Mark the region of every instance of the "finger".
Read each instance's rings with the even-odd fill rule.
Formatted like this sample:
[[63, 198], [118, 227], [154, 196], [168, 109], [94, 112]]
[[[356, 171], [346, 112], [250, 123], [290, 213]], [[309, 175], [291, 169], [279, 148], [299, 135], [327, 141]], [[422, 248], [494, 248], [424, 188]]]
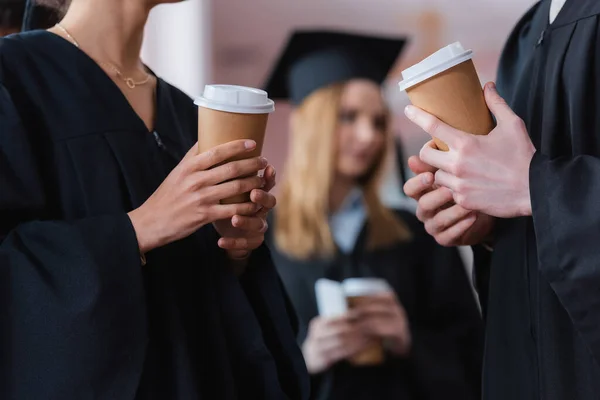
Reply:
[[405, 183], [404, 187], [404, 191], [407, 196], [412, 198], [418, 200], [426, 193], [431, 190], [434, 183], [434, 175], [430, 172], [424, 172], [410, 179]]
[[450, 152], [442, 151], [431, 147], [427, 145], [422, 147], [419, 156], [422, 161], [438, 169], [449, 170], [454, 159], [454, 155]]
[[508, 120], [515, 118], [518, 118], [508, 105], [505, 100], [501, 97], [497, 91], [495, 84], [492, 82], [490, 82], [485, 85], [484, 92], [485, 100], [488, 107], [494, 116], [495, 116], [497, 121]]
[[229, 250], [228, 253], [229, 258], [235, 260], [243, 260], [247, 259], [250, 255], [252, 251], [242, 250]]
[[276, 183], [276, 172], [275, 168], [271, 165], [268, 165], [265, 170], [264, 176], [266, 184], [264, 190], [264, 191], [269, 192], [275, 187]]
[[198, 172], [199, 184], [203, 186], [211, 186], [237, 178], [241, 177], [254, 176], [260, 170], [266, 167], [268, 163], [266, 159], [262, 157], [256, 157], [252, 158], [229, 162], [207, 171]]
[[[463, 135], [467, 134], [449, 126], [434, 116], [415, 106], [410, 105], [405, 108], [405, 113], [408, 118], [426, 132], [430, 134], [431, 136], [439, 139], [446, 143], [451, 148], [453, 148]], [[427, 161], [420, 158], [426, 163], [435, 166]]]
[[252, 140], [238, 140], [230, 142], [215, 147], [202, 153], [198, 154], [195, 160], [195, 165], [197, 170], [207, 170], [228, 160], [234, 157], [243, 155], [256, 149], [256, 142]]
[[271, 209], [275, 208], [277, 200], [274, 195], [269, 193], [265, 190], [268, 184], [265, 184], [265, 188], [261, 189], [256, 189], [251, 192], [250, 197], [251, 201], [262, 207], [260, 208], [264, 215]]
[[453, 225], [448, 229], [435, 236], [436, 241], [442, 246], [451, 247], [455, 246], [456, 244], [460, 242], [460, 239], [465, 233], [475, 222], [477, 218], [476, 214], [471, 214], [466, 217], [457, 223]]
[[473, 214], [473, 211], [465, 209], [457, 204], [445, 210], [441, 211], [432, 218], [425, 222], [426, 231], [433, 236], [437, 235], [447, 230], [467, 217], [471, 214]]
[[370, 340], [363, 335], [352, 340], [343, 342], [336, 346], [326, 351], [326, 355], [327, 359], [331, 362], [335, 362], [353, 357], [354, 356], [359, 353], [366, 348], [366, 346], [370, 344]]
[[223, 249], [228, 250], [232, 250], [247, 251], [254, 250], [261, 246], [264, 240], [264, 235], [248, 238], [220, 238], [218, 241], [218, 246]]
[[354, 324], [354, 319], [350, 323], [349, 317], [345, 315], [345, 316], [333, 318], [323, 319], [319, 325], [315, 326], [315, 331], [318, 337], [323, 338], [330, 336], [338, 336], [351, 333], [355, 331]]
[[389, 291], [378, 293], [363, 297], [359, 303], [355, 303], [357, 308], [360, 309], [365, 305], [376, 304], [382, 304], [386, 305], [395, 304], [397, 300], [396, 294], [390, 289]]
[[371, 298], [375, 301], [379, 303], [388, 304], [399, 304], [399, 301], [397, 296], [396, 293], [390, 290], [391, 291], [376, 294], [370, 297]]
[[435, 182], [438, 186], [442, 186], [449, 189], [454, 192], [458, 191], [459, 183], [459, 178], [447, 172], [442, 170], [438, 170], [435, 175]]
[[338, 342], [342, 338], [356, 333], [356, 326], [338, 326], [336, 327], [324, 327], [320, 331], [316, 332], [315, 339], [320, 345], [325, 346], [330, 346], [332, 342]]
[[322, 353], [324, 358], [329, 365], [334, 364], [348, 357], [347, 353], [348, 349], [347, 350], [346, 344], [338, 340], [330, 340], [332, 341], [321, 343], [319, 345], [318, 351]]
[[359, 319], [363, 322], [364, 320], [374, 316], [386, 317], [390, 317], [397, 313], [398, 311], [394, 304], [384, 303], [372, 303], [370, 304], [364, 304], [356, 308], [360, 314]]
[[406, 325], [406, 320], [398, 314], [393, 315], [373, 315], [361, 321], [360, 328], [362, 333], [369, 336], [384, 337], [392, 336], [396, 332], [403, 330], [403, 326]]
[[319, 342], [319, 346], [324, 349], [333, 349], [338, 346], [345, 347], [351, 346], [364, 341], [365, 337], [364, 336], [359, 328], [358, 324], [352, 325], [352, 330], [348, 332], [344, 332], [337, 335], [332, 335], [323, 340]]
[[[411, 170], [417, 175], [422, 173], [429, 172], [433, 173], [437, 170], [435, 168], [425, 163], [417, 156], [411, 156], [408, 160], [408, 165]], [[429, 146], [434, 145], [433, 141], [428, 142]]]
[[245, 202], [247, 203], [231, 204], [216, 204], [210, 207], [207, 212], [210, 217], [208, 222], [212, 223], [213, 222], [219, 220], [231, 219], [236, 215], [252, 215], [257, 211], [258, 207], [257, 205], [251, 202]]
[[441, 187], [437, 189], [425, 194], [420, 198], [419, 202], [419, 206], [425, 213], [429, 214], [433, 213], [437, 211], [441, 208], [449, 203], [453, 202], [453, 194], [451, 190], [445, 187]]
[[[224, 199], [241, 194], [250, 192], [253, 190], [264, 186], [264, 178], [256, 176], [246, 178], [238, 179], [219, 184], [215, 186], [208, 187], [203, 190], [204, 194], [203, 196], [205, 201], [209, 202], [217, 202]], [[259, 206], [254, 209], [259, 209]]]
[[250, 232], [263, 233], [267, 231], [268, 225], [266, 221], [262, 218], [257, 217], [241, 216], [237, 215], [232, 218], [232, 225], [236, 228], [246, 231]]

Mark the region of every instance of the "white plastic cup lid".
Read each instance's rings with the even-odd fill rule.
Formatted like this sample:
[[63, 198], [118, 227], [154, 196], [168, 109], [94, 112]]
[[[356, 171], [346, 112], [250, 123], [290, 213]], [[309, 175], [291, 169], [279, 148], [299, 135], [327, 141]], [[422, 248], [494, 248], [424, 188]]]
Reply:
[[392, 289], [386, 280], [378, 278], [353, 278], [344, 280], [343, 284], [344, 292], [347, 297], [364, 296], [371, 296], [391, 292]]
[[241, 86], [231, 85], [206, 85], [202, 96], [198, 97], [194, 102], [197, 106], [225, 112], [248, 114], [261, 114], [272, 113], [275, 109], [273, 100], [269, 99], [267, 92], [259, 89]]
[[399, 83], [400, 90], [403, 91], [428, 79], [472, 58], [472, 50], [465, 50], [460, 42], [456, 42], [439, 50], [425, 59], [402, 72], [403, 81]]

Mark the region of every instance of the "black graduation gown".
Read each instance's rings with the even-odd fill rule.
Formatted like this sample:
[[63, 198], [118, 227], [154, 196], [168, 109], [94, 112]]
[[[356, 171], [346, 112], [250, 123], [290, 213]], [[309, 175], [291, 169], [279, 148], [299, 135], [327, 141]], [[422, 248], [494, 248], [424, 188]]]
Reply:
[[548, 23], [550, 0], [544, 0], [532, 8], [518, 24], [509, 38], [500, 63], [498, 82], [499, 91], [525, 122], [537, 151], [530, 166], [530, 184], [533, 218], [499, 220], [490, 273], [484, 370], [484, 396], [486, 400], [526, 399], [563, 400], [600, 399], [600, 204], [600, 114], [598, 110], [600, 98], [600, 3], [596, 0], [568, 0], [554, 22]]
[[400, 210], [397, 215], [408, 223], [414, 235], [413, 241], [374, 251], [365, 251], [366, 226], [362, 229], [353, 252], [347, 256], [339, 251], [333, 259], [298, 260], [289, 257], [278, 249], [270, 232], [267, 239], [274, 261], [298, 315], [300, 323], [299, 344], [306, 340], [308, 323], [318, 315], [314, 286], [317, 280], [323, 277], [340, 281], [347, 278], [371, 276], [384, 278], [392, 285], [407, 313], [413, 336], [413, 350], [407, 359], [389, 357], [382, 367], [353, 368], [343, 361], [324, 374], [312, 377], [312, 399], [439, 400], [467, 400], [480, 398], [483, 326], [475, 299], [461, 260], [456, 249], [446, 249], [436, 244], [412, 214]]
[[158, 80], [156, 129], [150, 134], [117, 87], [90, 58], [70, 43], [46, 31], [36, 31], [0, 40], [0, 399], [119, 399], [303, 399], [308, 397], [308, 375], [295, 339], [286, 297], [265, 245], [254, 253], [246, 273], [239, 281], [228, 268], [226, 258], [216, 245], [217, 233], [207, 226], [189, 237], [148, 253], [146, 266], [142, 268], [135, 233], [126, 212], [143, 204], [195, 141], [197, 111], [189, 97], [163, 81]]

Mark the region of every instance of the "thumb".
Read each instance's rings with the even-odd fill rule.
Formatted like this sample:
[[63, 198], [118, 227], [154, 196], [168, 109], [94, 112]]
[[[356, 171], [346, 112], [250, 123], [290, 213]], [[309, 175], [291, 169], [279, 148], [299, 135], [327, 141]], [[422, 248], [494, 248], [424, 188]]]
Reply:
[[490, 82], [485, 85], [484, 92], [485, 100], [489, 109], [496, 118], [499, 123], [502, 120], [510, 119], [515, 117], [515, 114], [507, 104], [506, 102], [499, 94], [494, 83]]

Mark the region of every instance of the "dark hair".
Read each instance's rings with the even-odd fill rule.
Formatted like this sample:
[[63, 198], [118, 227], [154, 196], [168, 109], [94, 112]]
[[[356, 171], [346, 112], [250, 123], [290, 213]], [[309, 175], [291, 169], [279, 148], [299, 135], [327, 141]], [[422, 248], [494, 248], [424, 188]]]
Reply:
[[24, 25], [24, 30], [41, 29], [47, 29], [51, 27], [61, 20], [66, 13], [71, 2], [71, 0], [28, 0], [26, 9]]
[[57, 11], [58, 12], [63, 15], [65, 14], [71, 2], [71, 0], [34, 0], [34, 3]]
[[5, 30], [20, 30], [22, 23], [24, 15], [25, 5], [25, 0], [0, 0], [0, 29]]

